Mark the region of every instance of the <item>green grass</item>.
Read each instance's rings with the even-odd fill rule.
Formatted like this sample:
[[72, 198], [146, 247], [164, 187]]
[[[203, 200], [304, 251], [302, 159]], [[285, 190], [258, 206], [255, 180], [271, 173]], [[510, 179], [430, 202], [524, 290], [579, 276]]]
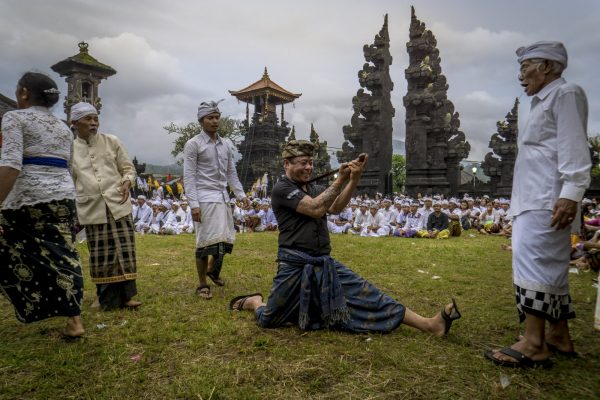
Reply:
[[[294, 327], [266, 331], [257, 327], [252, 314], [227, 312], [228, 301], [235, 295], [257, 291], [267, 294], [275, 271], [276, 233], [239, 234], [233, 254], [226, 257], [223, 275], [228, 285], [214, 290], [214, 299], [205, 302], [194, 295], [196, 283], [192, 234], [173, 237], [137, 236], [139, 297], [145, 304], [137, 311], [96, 312], [89, 308], [95, 287], [87, 278], [83, 316], [87, 332], [84, 340], [65, 344], [56, 334], [64, 327], [63, 317], [27, 325], [18, 322], [8, 301], [0, 299], [0, 399], [308, 399], [592, 399], [600, 395], [600, 335], [592, 330], [596, 293], [589, 273], [571, 274], [571, 291], [578, 318], [570, 323], [577, 349], [584, 357], [577, 360], [558, 358], [552, 370], [515, 370], [498, 368], [482, 356], [484, 350], [494, 346], [509, 345], [522, 327], [518, 324], [511, 282], [510, 253], [500, 249], [503, 238], [465, 235], [445, 241], [389, 238], [332, 237], [333, 256], [418, 313], [431, 316], [455, 295], [463, 315], [446, 338], [433, 337], [403, 326], [389, 335], [363, 335], [329, 331], [303, 332]], [[511, 384], [502, 390], [500, 376], [509, 378]], [[87, 248], [79, 246], [86, 265]], [[137, 362], [130, 358], [139, 355]]]

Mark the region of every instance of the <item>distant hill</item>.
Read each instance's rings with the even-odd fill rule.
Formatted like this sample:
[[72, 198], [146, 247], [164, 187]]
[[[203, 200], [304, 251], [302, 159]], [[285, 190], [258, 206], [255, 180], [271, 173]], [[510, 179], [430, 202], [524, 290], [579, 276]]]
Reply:
[[406, 155], [405, 146], [405, 141], [398, 139], [394, 139], [393, 137], [392, 141], [393, 149], [393, 154], [404, 155]]
[[170, 165], [160, 165], [146, 164], [146, 168], [143, 174], [149, 174], [166, 175], [170, 174], [179, 176], [183, 174], [183, 166], [175, 163]]

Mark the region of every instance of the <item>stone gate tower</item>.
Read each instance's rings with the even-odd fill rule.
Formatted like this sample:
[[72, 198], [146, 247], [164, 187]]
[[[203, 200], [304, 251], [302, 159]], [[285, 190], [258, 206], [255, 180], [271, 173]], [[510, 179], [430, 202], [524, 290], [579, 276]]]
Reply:
[[496, 197], [510, 197], [512, 192], [512, 186], [514, 169], [518, 148], [517, 149], [518, 129], [518, 111], [519, 101], [517, 97], [512, 109], [506, 116], [504, 121], [497, 121], [497, 132], [492, 135], [488, 146], [494, 151], [486, 153], [482, 167], [485, 174], [490, 177], [490, 184], [491, 194]]
[[101, 80], [113, 75], [118, 72], [111, 67], [100, 62], [90, 55], [88, 51], [88, 44], [84, 42], [79, 42], [79, 53], [56, 63], [51, 68], [61, 76], [65, 76], [68, 87], [68, 91], [64, 103], [64, 110], [67, 116], [67, 120], [70, 120], [70, 110], [72, 105], [82, 101], [90, 103], [100, 112], [102, 105], [98, 90]]
[[351, 118], [351, 124], [343, 127], [345, 141], [342, 146], [342, 150], [337, 152], [338, 162], [346, 162], [354, 159], [361, 153], [368, 153], [370, 158], [365, 171], [358, 186], [358, 190], [373, 195], [377, 192], [384, 193], [392, 193], [391, 167], [393, 150], [392, 145], [392, 119], [396, 111], [391, 102], [391, 93], [393, 86], [389, 71], [390, 66], [393, 60], [390, 51], [390, 41], [388, 29], [388, 18], [386, 13], [381, 31], [375, 36], [373, 45], [364, 45], [363, 51], [366, 62], [358, 73], [360, 88], [352, 100], [354, 112]]
[[468, 156], [471, 146], [465, 139], [465, 134], [459, 130], [460, 125], [459, 114], [455, 112], [453, 103], [447, 98], [448, 83], [442, 72], [436, 38], [415, 15], [414, 7], [411, 7], [411, 21], [409, 34], [410, 40], [407, 44], [410, 66], [404, 71], [408, 84], [408, 90], [403, 99], [406, 110], [406, 180], [405, 185], [407, 194], [414, 196], [418, 193], [425, 194], [457, 194], [460, 183], [460, 161]]

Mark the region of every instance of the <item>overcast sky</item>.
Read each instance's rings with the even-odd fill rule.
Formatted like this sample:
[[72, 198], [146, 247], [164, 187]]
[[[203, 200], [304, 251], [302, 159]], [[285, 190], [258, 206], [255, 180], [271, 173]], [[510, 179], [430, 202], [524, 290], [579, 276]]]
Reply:
[[[414, 3], [417, 16], [436, 35], [444, 72], [450, 86], [448, 95], [460, 115], [461, 127], [472, 147], [469, 159], [480, 161], [489, 150], [488, 142], [497, 121], [504, 118], [517, 96], [521, 97], [521, 124], [527, 113], [529, 102], [518, 83], [515, 49], [539, 40], [559, 40], [565, 43], [569, 56], [569, 65], [563, 77], [582, 86], [587, 93], [590, 108], [588, 130], [590, 134], [600, 134], [600, 81], [597, 70], [600, 59], [600, 4], [597, 0], [491, 1], [476, 0], [460, 1], [362, 1], [344, 0], [262, 1], [96, 0], [3, 0], [0, 4], [0, 93], [13, 98], [16, 82], [27, 69], [49, 73], [57, 82], [62, 93], [66, 92], [65, 81], [50, 69], [51, 65], [78, 52], [77, 42], [88, 41], [90, 54], [119, 72], [101, 83], [100, 92], [102, 100], [101, 131], [115, 134], [122, 139], [131, 155], [144, 162], [167, 164], [174, 161], [170, 153], [174, 138], [161, 128], [171, 122], [183, 124], [194, 120], [200, 101], [226, 99], [221, 105], [223, 115], [245, 119], [245, 105], [229, 95], [228, 90], [238, 90], [258, 80], [267, 66], [271, 79], [288, 90], [302, 95], [293, 106], [286, 107], [286, 120], [296, 128], [298, 138], [308, 138], [311, 121], [322, 138], [335, 148], [343, 143], [342, 126], [349, 123], [352, 112], [351, 100], [359, 88], [357, 73], [364, 63], [362, 46], [371, 43], [383, 24], [384, 15], [388, 12], [392, 57], [391, 76], [394, 83], [392, 101], [396, 109], [393, 137], [403, 139], [405, 133], [403, 97], [406, 93], [404, 70], [408, 65], [406, 46], [410, 21], [410, 5]], [[64, 119], [61, 101], [53, 110]]]

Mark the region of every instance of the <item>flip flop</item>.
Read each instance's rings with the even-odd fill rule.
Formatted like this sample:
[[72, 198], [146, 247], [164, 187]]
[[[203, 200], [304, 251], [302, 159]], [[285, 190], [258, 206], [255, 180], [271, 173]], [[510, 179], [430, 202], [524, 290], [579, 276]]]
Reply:
[[446, 311], [445, 306], [442, 310], [441, 315], [444, 320], [445, 324], [445, 328], [444, 335], [446, 335], [449, 331], [451, 327], [453, 321], [458, 319], [461, 318], [461, 314], [458, 309], [455, 299], [456, 298], [452, 298], [452, 311], [449, 315]]
[[559, 350], [556, 346], [547, 342], [546, 341], [546, 345], [551, 352], [557, 355], [567, 358], [579, 358], [580, 356], [579, 352], [573, 351], [565, 351]]
[[[260, 296], [262, 301], [263, 297], [262, 294], [258, 292], [251, 294], [247, 295], [243, 295], [235, 297], [230, 301], [229, 306], [229, 310], [234, 311], [241, 311], [243, 310], [243, 306], [248, 299], [255, 296]], [[239, 301], [239, 302], [236, 306], [235, 303]]]
[[507, 355], [515, 359], [516, 361], [503, 360], [496, 358], [491, 350], [484, 352], [485, 357], [489, 359], [497, 365], [505, 367], [520, 368], [533, 368], [540, 367], [546, 369], [551, 368], [553, 364], [550, 359], [538, 360], [533, 360], [528, 357], [522, 353], [516, 350], [509, 347], [506, 347], [499, 350], [500, 353]]
[[224, 280], [217, 276], [215, 276], [213, 272], [207, 272], [207, 277], [208, 277], [212, 280], [215, 285], [220, 286], [224, 286], [225, 284]]

